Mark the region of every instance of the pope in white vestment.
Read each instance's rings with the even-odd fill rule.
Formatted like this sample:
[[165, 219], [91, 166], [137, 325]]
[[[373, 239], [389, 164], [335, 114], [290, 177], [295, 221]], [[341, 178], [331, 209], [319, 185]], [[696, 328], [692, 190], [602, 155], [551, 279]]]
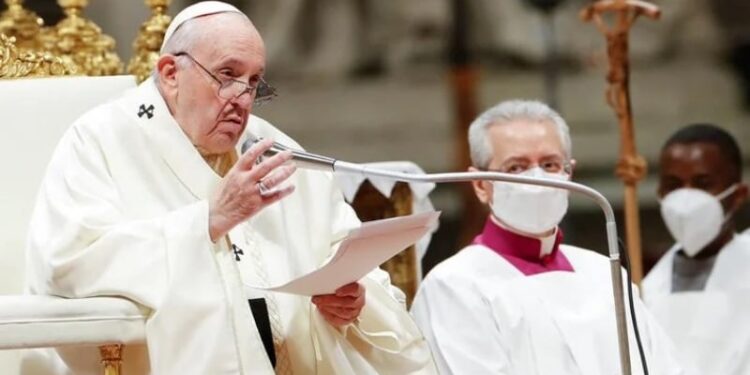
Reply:
[[646, 304], [676, 344], [681, 359], [695, 364], [703, 374], [741, 375], [750, 374], [750, 261], [750, 236], [737, 234], [733, 215], [747, 200], [747, 186], [742, 183], [742, 161], [739, 146], [734, 138], [724, 130], [711, 124], [693, 124], [680, 129], [668, 139], [662, 149], [659, 168], [660, 181], [658, 190], [663, 218], [676, 243], [658, 262], [643, 281], [642, 288]]
[[[608, 259], [592, 251], [561, 244], [563, 235], [557, 225], [567, 210], [567, 193], [562, 190], [497, 182], [473, 182], [478, 199], [490, 206], [492, 212], [482, 232], [471, 245], [441, 263], [428, 273], [415, 298], [411, 312], [429, 343], [439, 370], [443, 374], [562, 375], [621, 374], [613, 298]], [[470, 127], [469, 138], [474, 170], [488, 170], [554, 179], [568, 179], [572, 170], [568, 129], [562, 117], [540, 102], [515, 100], [501, 103], [482, 114]], [[673, 357], [673, 346], [636, 296], [635, 304], [640, 334], [651, 374], [672, 375], [684, 373]], [[628, 323], [632, 374], [642, 374], [633, 328]]]
[[[28, 258], [28, 287], [31, 293], [69, 297], [120, 296], [138, 303], [148, 315], [146, 327], [147, 346], [129, 345], [124, 348], [124, 374], [411, 374], [435, 373], [428, 346], [405, 309], [403, 294], [391, 285], [387, 273], [377, 268], [358, 283], [364, 288], [365, 304], [354, 321], [339, 325], [331, 324], [310, 297], [266, 292], [246, 286], [276, 285], [316, 269], [331, 255], [338, 241], [360, 223], [350, 206], [346, 204], [330, 173], [299, 170], [285, 180], [295, 191], [268, 205], [214, 240], [209, 229], [212, 197], [227, 183], [218, 172], [199, 151], [190, 131], [183, 129], [165, 95], [154, 77], [114, 101], [95, 108], [76, 121], [60, 141], [43, 182], [30, 227]], [[96, 347], [37, 351], [27, 359], [45, 362], [47, 374], [100, 374]], [[300, 145], [260, 118], [250, 116], [241, 134], [234, 142], [237, 151], [250, 134], [300, 149]], [[265, 302], [271, 332], [275, 369], [249, 305], [249, 300]], [[211, 2], [188, 8], [190, 18], [235, 10], [226, 4]], [[186, 65], [187, 74], [202, 77], [196, 66]], [[159, 64], [160, 74], [167, 69], [184, 69], [179, 64], [165, 67]], [[231, 100], [246, 100], [244, 90]], [[275, 186], [270, 194], [290, 191]], [[273, 172], [257, 183], [271, 182]], [[178, 58], [171, 55], [165, 61], [171, 64]], [[184, 22], [186, 17], [178, 15], [174, 22]], [[218, 159], [217, 166], [232, 159]], [[237, 126], [230, 122], [216, 126]], [[209, 94], [216, 95], [216, 85]]]

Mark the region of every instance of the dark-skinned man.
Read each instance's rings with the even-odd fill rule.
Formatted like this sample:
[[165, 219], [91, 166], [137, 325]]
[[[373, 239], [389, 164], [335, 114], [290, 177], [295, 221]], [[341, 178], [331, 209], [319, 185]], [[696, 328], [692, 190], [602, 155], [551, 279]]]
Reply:
[[682, 360], [692, 362], [705, 374], [737, 375], [750, 373], [750, 272], [750, 236], [736, 235], [735, 215], [748, 198], [748, 186], [742, 183], [742, 156], [736, 140], [727, 132], [716, 126], [708, 124], [694, 124], [680, 129], [667, 140], [660, 154], [658, 194], [663, 218], [676, 243], [662, 258], [643, 281], [644, 300], [676, 344]]

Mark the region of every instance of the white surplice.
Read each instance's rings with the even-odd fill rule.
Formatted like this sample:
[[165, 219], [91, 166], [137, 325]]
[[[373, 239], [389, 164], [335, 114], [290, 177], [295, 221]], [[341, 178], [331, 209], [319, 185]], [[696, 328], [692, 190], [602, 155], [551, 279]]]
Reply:
[[750, 374], [750, 236], [742, 235], [735, 236], [718, 254], [703, 291], [682, 292], [672, 293], [673, 268], [675, 255], [680, 248], [677, 244], [663, 256], [642, 282], [645, 303], [675, 342], [680, 356], [686, 361], [691, 361], [700, 369], [702, 374], [743, 375]]
[[[527, 276], [494, 251], [482, 245], [472, 245], [462, 250], [430, 271], [416, 295], [411, 312], [429, 342], [440, 374], [564, 375], [604, 375], [621, 374], [608, 259], [593, 252], [565, 245], [559, 247], [576, 272], [554, 271]], [[651, 374], [672, 375], [685, 373], [674, 359], [672, 345], [638, 299], [635, 308]], [[642, 374], [634, 333], [630, 329], [630, 352], [633, 374]]]
[[[251, 291], [243, 285], [275, 285], [316, 269], [330, 256], [338, 240], [359, 223], [352, 209], [345, 202], [330, 173], [299, 170], [288, 180], [296, 186], [294, 194], [267, 208], [213, 244], [208, 233], [208, 200], [220, 181], [176, 123], [151, 79], [117, 100], [94, 109], [74, 123], [56, 149], [40, 191], [30, 227], [28, 258], [28, 287], [31, 293], [69, 297], [122, 296], [139, 303], [149, 315], [146, 328], [148, 348], [132, 345], [125, 350], [125, 374], [274, 374], [246, 300], [264, 296], [269, 306], [269, 317], [296, 374], [385, 374], [434, 373], [434, 365], [425, 341], [403, 306], [403, 295], [391, 285], [387, 274], [377, 268], [361, 281], [366, 289], [366, 305], [356, 323], [339, 330], [327, 324], [307, 297]], [[100, 374], [95, 348], [69, 348], [30, 354], [27, 361], [46, 360], [52, 374]], [[246, 131], [294, 147], [300, 146], [262, 119], [251, 117]], [[237, 262], [231, 244], [244, 251]]]

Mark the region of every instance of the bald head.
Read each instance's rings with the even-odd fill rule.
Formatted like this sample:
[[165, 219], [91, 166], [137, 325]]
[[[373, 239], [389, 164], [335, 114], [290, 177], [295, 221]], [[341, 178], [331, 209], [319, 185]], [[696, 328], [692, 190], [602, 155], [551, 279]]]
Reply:
[[160, 51], [162, 53], [166, 52], [165, 46], [172, 38], [177, 30], [181, 28], [185, 23], [191, 20], [211, 15], [223, 13], [234, 13], [242, 16], [246, 18], [242, 12], [233, 5], [221, 1], [211, 0], [206, 1], [201, 1], [187, 7], [178, 13], [171, 22], [165, 33]]
[[199, 17], [188, 20], [181, 24], [165, 43], [162, 49], [162, 54], [173, 54], [212, 46], [220, 48], [220, 42], [229, 40], [233, 43], [249, 44], [256, 48], [265, 50], [261, 36], [253, 24], [244, 14], [232, 12], [224, 12]]

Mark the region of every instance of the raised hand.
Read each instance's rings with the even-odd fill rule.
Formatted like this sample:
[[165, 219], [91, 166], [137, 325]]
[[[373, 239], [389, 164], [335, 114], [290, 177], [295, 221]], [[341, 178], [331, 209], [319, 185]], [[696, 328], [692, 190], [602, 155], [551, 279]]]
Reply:
[[256, 160], [273, 145], [273, 140], [264, 140], [256, 143], [245, 152], [225, 176], [216, 192], [209, 202], [209, 231], [212, 241], [219, 239], [237, 225], [256, 214], [265, 207], [276, 202], [292, 193], [294, 189], [294, 185], [280, 186], [284, 181], [293, 174], [296, 168], [293, 164], [284, 164], [291, 160], [292, 154], [288, 151], [279, 153], [256, 164]]

